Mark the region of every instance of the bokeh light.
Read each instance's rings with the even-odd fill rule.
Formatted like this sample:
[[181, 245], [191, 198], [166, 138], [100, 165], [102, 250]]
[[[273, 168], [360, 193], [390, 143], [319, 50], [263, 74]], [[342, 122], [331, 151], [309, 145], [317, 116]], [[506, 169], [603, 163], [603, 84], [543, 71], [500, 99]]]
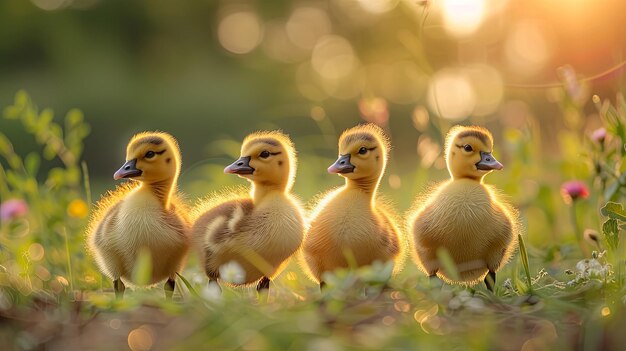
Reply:
[[384, 13], [389, 11], [395, 8], [400, 0], [357, 0], [360, 6], [365, 10], [371, 13], [378, 14]]
[[463, 70], [469, 79], [476, 97], [476, 104], [473, 111], [473, 115], [480, 116], [485, 116], [491, 114], [497, 110], [503, 98], [504, 92], [504, 86], [502, 78], [499, 72], [493, 67], [485, 65], [471, 65], [463, 68]]
[[435, 112], [443, 118], [453, 120], [460, 120], [469, 116], [473, 111], [476, 105], [476, 95], [468, 76], [463, 71], [456, 69], [445, 69], [436, 73], [432, 79], [428, 91], [428, 104], [431, 110]]
[[321, 37], [330, 34], [332, 29], [330, 20], [327, 15], [326, 12], [321, 9], [313, 7], [299, 7], [293, 11], [286, 24], [286, 32], [290, 40], [297, 46], [304, 49], [313, 49], [313, 48]]
[[227, 50], [236, 54], [245, 54], [250, 52], [256, 48], [261, 42], [263, 35], [263, 28], [260, 20], [254, 12], [248, 11], [239, 11], [227, 15], [221, 19], [218, 29], [218, 38], [221, 45]]
[[536, 21], [527, 20], [516, 23], [511, 30], [505, 44], [505, 53], [511, 72], [518, 75], [531, 75], [540, 71], [545, 65], [551, 57], [552, 49], [551, 40], [546, 36], [548, 32], [544, 25]]
[[131, 330], [128, 335], [128, 344], [129, 348], [133, 351], [147, 351], [152, 349], [154, 342], [154, 332], [150, 326], [143, 325], [138, 328]]
[[443, 0], [442, 4], [444, 25], [446, 29], [450, 34], [461, 37], [474, 33], [480, 26], [485, 14], [485, 0]]
[[319, 75], [328, 79], [336, 79], [344, 77], [351, 73], [357, 66], [358, 62], [353, 49], [349, 41], [342, 37], [335, 35], [328, 35], [320, 39], [314, 47], [311, 60], [312, 66]]

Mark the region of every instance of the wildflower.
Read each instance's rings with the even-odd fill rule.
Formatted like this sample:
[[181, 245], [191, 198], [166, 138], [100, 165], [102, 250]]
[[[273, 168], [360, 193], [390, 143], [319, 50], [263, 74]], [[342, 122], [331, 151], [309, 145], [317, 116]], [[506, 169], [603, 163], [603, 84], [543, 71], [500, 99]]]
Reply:
[[601, 127], [593, 131], [590, 137], [592, 141], [593, 141], [599, 144], [602, 144], [606, 138], [607, 134], [607, 132], [605, 128]]
[[460, 291], [458, 295], [449, 300], [448, 307], [454, 310], [462, 308], [466, 308], [474, 311], [478, 311], [484, 309], [484, 302], [480, 299], [472, 296], [469, 292], [465, 291]]
[[231, 261], [219, 267], [220, 278], [226, 282], [236, 284], [240, 284], [244, 282], [246, 273], [240, 265], [235, 261]]
[[24, 200], [20, 199], [10, 199], [0, 204], [0, 220], [6, 221], [23, 216], [28, 213], [28, 205]]
[[513, 290], [512, 282], [511, 278], [507, 278], [503, 283], [503, 287], [508, 290]]
[[591, 259], [585, 259], [580, 261], [576, 264], [576, 268], [578, 271], [577, 277], [582, 278], [586, 278], [597, 277], [604, 278], [608, 274], [610, 267], [608, 264], [604, 264], [600, 263], [597, 259], [593, 258]]
[[586, 199], [589, 195], [589, 191], [585, 183], [580, 181], [569, 181], [564, 183], [561, 187], [561, 194], [566, 204], [570, 204], [579, 199]]
[[80, 199], [75, 199], [70, 202], [67, 208], [67, 212], [70, 217], [79, 218], [83, 218], [87, 216], [88, 212], [88, 207], [84, 201]]

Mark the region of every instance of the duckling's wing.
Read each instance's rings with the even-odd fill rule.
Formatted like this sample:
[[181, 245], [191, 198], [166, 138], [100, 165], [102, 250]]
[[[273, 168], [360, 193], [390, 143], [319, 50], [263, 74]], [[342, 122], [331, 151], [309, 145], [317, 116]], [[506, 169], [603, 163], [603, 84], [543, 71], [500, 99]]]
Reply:
[[96, 234], [102, 234], [101, 232], [105, 227], [103, 224], [115, 218], [121, 201], [124, 197], [139, 186], [139, 182], [129, 181], [117, 186], [115, 190], [110, 191], [103, 195], [101, 199], [95, 205], [90, 217], [89, 224], [87, 229], [88, 243], [92, 242]]
[[249, 215], [253, 210], [253, 203], [251, 198], [241, 198], [224, 202], [207, 210], [196, 219], [192, 229], [192, 233], [194, 240], [199, 247], [209, 248], [215, 245], [222, 245], [237, 233], [241, 231], [241, 226], [245, 217]]

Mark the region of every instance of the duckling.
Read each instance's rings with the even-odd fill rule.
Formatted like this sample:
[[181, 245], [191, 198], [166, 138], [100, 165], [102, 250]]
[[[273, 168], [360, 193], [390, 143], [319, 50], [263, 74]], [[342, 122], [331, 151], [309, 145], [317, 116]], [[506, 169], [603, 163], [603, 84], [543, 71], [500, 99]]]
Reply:
[[339, 140], [339, 158], [328, 169], [328, 173], [333, 173], [345, 178], [345, 185], [329, 192], [319, 203], [313, 212], [303, 246], [303, 257], [312, 278], [323, 286], [322, 273], [351, 265], [362, 266], [369, 265], [377, 260], [383, 262], [394, 261], [396, 271], [400, 264], [402, 245], [401, 233], [394, 221], [392, 212], [377, 194], [379, 183], [386, 167], [390, 147], [388, 139], [382, 129], [373, 124], [363, 124], [344, 131]]
[[240, 158], [223, 170], [228, 174], [235, 174], [251, 183], [250, 195], [224, 200], [219, 198], [204, 200], [194, 210], [196, 219], [192, 228], [193, 244], [199, 253], [200, 260], [211, 283], [217, 283], [220, 278], [220, 267], [232, 261], [236, 262], [245, 273], [245, 280], [238, 282], [227, 282], [233, 285], [246, 285], [257, 283], [257, 291], [269, 291], [270, 283], [282, 270], [290, 257], [299, 250], [303, 237], [305, 222], [300, 205], [290, 193], [294, 182], [297, 164], [295, 147], [288, 136], [278, 131], [253, 133], [245, 138], [242, 145]]
[[176, 273], [180, 272], [191, 242], [189, 232], [191, 224], [187, 214], [188, 208], [178, 194], [177, 183], [181, 165], [181, 157], [179, 148], [175, 138], [164, 132], [145, 132], [133, 136], [127, 147], [126, 162], [114, 175], [114, 180], [129, 179], [132, 180], [104, 196], [97, 204], [97, 209], [89, 224], [88, 245], [96, 259], [97, 264], [102, 272], [113, 280], [116, 297], [122, 298], [125, 288], [124, 281], [132, 283], [132, 273], [140, 250], [147, 250], [151, 254], [152, 268], [151, 284], [167, 279], [164, 287], [166, 298], [171, 299], [175, 286]]
[[[493, 291], [496, 279], [496, 273], [510, 258], [517, 244], [518, 222], [518, 212], [502, 198], [501, 194], [492, 186], [483, 183], [484, 176], [493, 171], [503, 169], [503, 165], [492, 156], [493, 140], [491, 133], [486, 129], [474, 126], [455, 126], [449, 132], [446, 139], [446, 161], [451, 179], [438, 185], [428, 194], [418, 201], [416, 208], [409, 216], [409, 226], [414, 240], [417, 265], [430, 277], [438, 276], [448, 283], [457, 283], [472, 286], [483, 280], [489, 290]], [[451, 275], [443, 270], [437, 258], [437, 250], [446, 249], [455, 263], [459, 274], [459, 280], [454, 280]]]

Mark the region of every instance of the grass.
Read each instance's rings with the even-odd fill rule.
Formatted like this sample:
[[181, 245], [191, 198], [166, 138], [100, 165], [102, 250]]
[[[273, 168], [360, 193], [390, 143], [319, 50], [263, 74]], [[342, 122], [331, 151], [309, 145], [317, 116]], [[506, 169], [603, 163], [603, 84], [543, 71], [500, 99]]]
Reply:
[[[25, 200], [28, 212], [1, 220], [0, 227], [0, 341], [6, 350], [61, 349], [163, 349], [184, 350], [204, 348], [223, 350], [358, 350], [404, 349], [515, 350], [618, 349], [626, 340], [626, 290], [624, 284], [625, 241], [620, 240], [626, 219], [623, 203], [626, 179], [624, 153], [626, 116], [623, 98], [613, 103], [594, 98], [608, 135], [601, 143], [573, 130], [562, 130], [563, 155], [546, 161], [533, 145], [534, 130], [505, 130], [501, 152], [517, 162], [501, 177], [492, 177], [497, 186], [509, 195], [522, 213], [525, 231], [520, 238], [520, 250], [499, 274], [494, 295], [480, 285], [473, 289], [430, 282], [410, 260], [399, 274], [390, 279], [390, 267], [380, 264], [355, 270], [338, 271], [327, 277], [328, 288], [322, 292], [305, 275], [294, 260], [275, 281], [268, 296], [258, 296], [253, 288], [235, 289], [223, 286], [221, 296], [209, 287], [193, 256], [178, 279], [174, 302], [164, 300], [162, 286], [128, 289], [123, 300], [115, 300], [111, 283], [98, 272], [92, 259], [85, 252], [84, 233], [92, 197], [87, 164], [81, 161], [84, 139], [90, 131], [80, 111], [71, 110], [60, 125], [55, 122], [51, 110], [39, 110], [25, 92], [18, 92], [14, 104], [4, 109], [4, 118], [19, 124], [42, 148], [23, 155], [16, 153], [8, 136], [0, 134], [0, 201]], [[563, 201], [559, 184], [572, 178], [584, 180], [591, 189], [589, 198], [564, 197], [572, 204]], [[222, 185], [214, 165], [204, 165], [193, 169], [207, 184]], [[412, 189], [384, 189], [399, 196], [399, 203], [408, 204], [417, 191]], [[417, 174], [401, 174], [401, 178], [433, 179], [426, 169]], [[301, 188], [313, 187], [313, 179], [298, 179]], [[328, 130], [334, 129], [326, 119], [320, 123]], [[208, 188], [204, 185], [182, 184], [190, 188]], [[577, 218], [569, 217], [575, 205]], [[314, 168], [304, 160], [303, 168]]]

